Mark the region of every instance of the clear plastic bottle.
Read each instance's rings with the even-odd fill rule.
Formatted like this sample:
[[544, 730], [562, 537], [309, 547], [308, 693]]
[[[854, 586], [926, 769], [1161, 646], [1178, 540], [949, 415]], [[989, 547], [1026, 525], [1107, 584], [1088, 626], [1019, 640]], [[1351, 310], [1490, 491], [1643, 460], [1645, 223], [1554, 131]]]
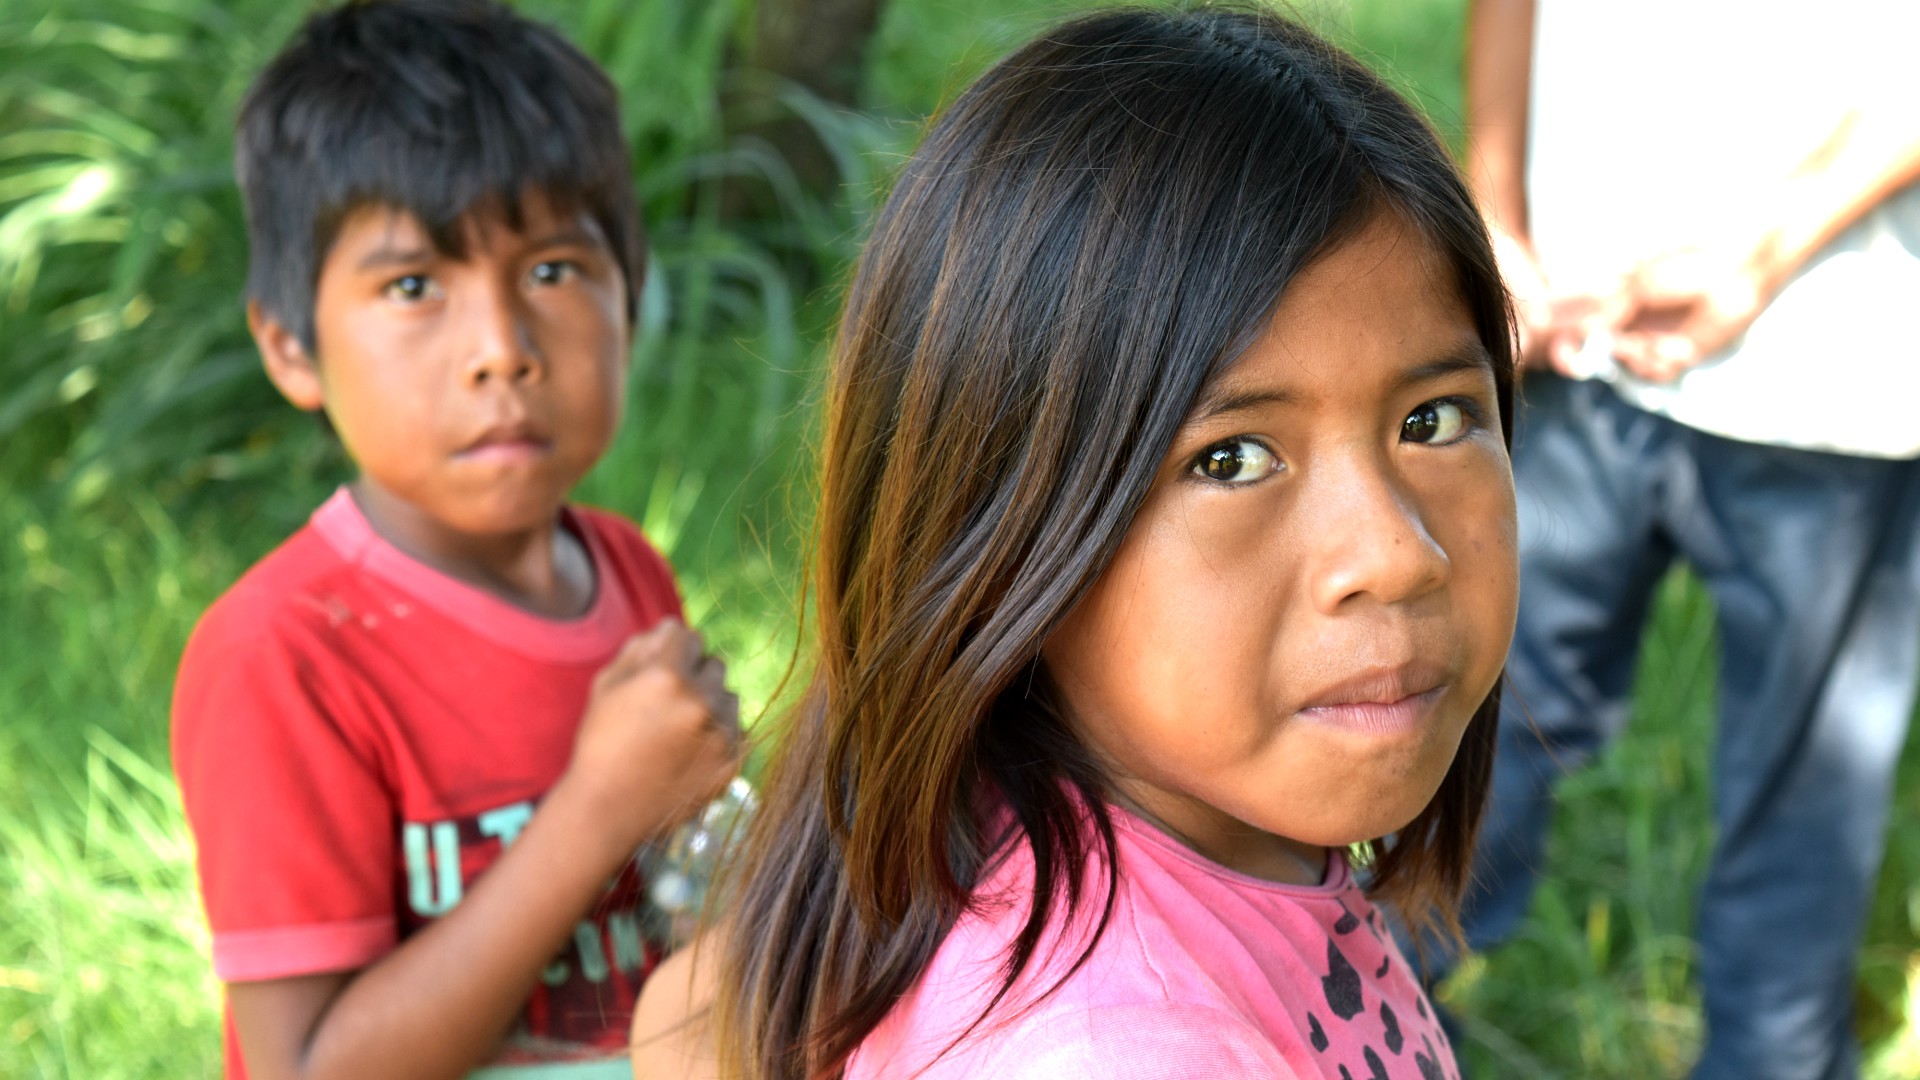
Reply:
[[735, 777], [720, 796], [709, 803], [700, 814], [679, 827], [663, 841], [646, 846], [641, 853], [641, 866], [647, 878], [649, 908], [656, 928], [676, 949], [691, 940], [722, 857], [738, 844], [758, 804], [752, 785], [742, 777]]

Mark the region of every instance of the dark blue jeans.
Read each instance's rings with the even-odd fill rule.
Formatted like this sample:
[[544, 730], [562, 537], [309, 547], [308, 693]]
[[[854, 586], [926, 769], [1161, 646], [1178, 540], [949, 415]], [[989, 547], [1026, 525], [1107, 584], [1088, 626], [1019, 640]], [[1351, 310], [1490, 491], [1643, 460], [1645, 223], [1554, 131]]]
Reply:
[[1603, 748], [1626, 722], [1642, 629], [1656, 584], [1677, 558], [1691, 565], [1717, 607], [1721, 656], [1713, 809], [1718, 838], [1699, 902], [1698, 933], [1708, 1041], [1694, 1075], [1702, 1080], [1829, 1080], [1856, 1076], [1858, 1051], [1850, 1031], [1856, 952], [1881, 857], [1891, 788], [1920, 669], [1920, 465], [1768, 447], [1711, 436], [1629, 406], [1603, 384], [1530, 376], [1515, 454], [1522, 551], [1522, 593], [1494, 782], [1465, 919], [1470, 944], [1481, 949], [1509, 937], [1525, 914], [1542, 860], [1556, 781]]

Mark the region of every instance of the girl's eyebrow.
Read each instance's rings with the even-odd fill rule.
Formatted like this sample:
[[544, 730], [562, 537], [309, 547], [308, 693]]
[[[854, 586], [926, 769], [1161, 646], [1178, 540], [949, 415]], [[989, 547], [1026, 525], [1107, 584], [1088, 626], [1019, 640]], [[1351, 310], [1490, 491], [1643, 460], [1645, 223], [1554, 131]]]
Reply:
[[1221, 415], [1245, 411], [1269, 404], [1289, 405], [1298, 399], [1292, 391], [1278, 388], [1264, 388], [1232, 389], [1216, 386], [1204, 392], [1187, 420], [1186, 425], [1194, 425]]
[[[1216, 385], [1202, 394], [1186, 423], [1197, 424], [1221, 415], [1244, 411], [1267, 405], [1287, 405], [1297, 401], [1297, 395], [1289, 389], [1273, 387], [1235, 389]], [[1449, 353], [1402, 371], [1394, 380], [1395, 389], [1426, 383], [1464, 372], [1493, 371], [1493, 360], [1483, 344], [1476, 339], [1461, 344]]]
[[1398, 388], [1432, 381], [1463, 372], [1493, 371], [1494, 363], [1484, 344], [1476, 338], [1462, 343], [1449, 353], [1403, 371], [1394, 382]]

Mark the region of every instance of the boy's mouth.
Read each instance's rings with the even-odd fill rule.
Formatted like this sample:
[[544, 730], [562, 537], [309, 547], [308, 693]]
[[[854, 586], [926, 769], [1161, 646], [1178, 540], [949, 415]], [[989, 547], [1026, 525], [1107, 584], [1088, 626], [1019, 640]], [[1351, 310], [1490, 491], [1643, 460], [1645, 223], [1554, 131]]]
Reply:
[[457, 457], [468, 460], [519, 460], [544, 454], [552, 443], [543, 432], [529, 422], [514, 422], [491, 426], [457, 452]]

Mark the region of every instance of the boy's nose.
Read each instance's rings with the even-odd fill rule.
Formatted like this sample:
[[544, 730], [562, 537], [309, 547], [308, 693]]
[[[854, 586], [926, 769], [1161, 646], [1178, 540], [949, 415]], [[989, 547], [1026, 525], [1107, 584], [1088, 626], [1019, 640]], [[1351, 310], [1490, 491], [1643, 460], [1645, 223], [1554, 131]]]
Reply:
[[538, 376], [541, 368], [540, 356], [524, 321], [509, 299], [475, 305], [468, 323], [471, 333], [465, 376], [469, 385], [478, 386], [495, 381], [516, 384]]
[[1426, 526], [1426, 508], [1388, 470], [1362, 467], [1344, 470], [1321, 485], [1319, 512], [1313, 517], [1325, 525], [1314, 530], [1311, 587], [1316, 607], [1330, 614], [1351, 601], [1365, 599], [1390, 604], [1415, 599], [1445, 585], [1451, 573], [1450, 558]]
[[475, 386], [483, 385], [491, 381], [501, 381], [511, 384], [527, 380], [537, 369], [537, 365], [528, 350], [490, 349], [476, 352], [468, 368], [468, 381]]

